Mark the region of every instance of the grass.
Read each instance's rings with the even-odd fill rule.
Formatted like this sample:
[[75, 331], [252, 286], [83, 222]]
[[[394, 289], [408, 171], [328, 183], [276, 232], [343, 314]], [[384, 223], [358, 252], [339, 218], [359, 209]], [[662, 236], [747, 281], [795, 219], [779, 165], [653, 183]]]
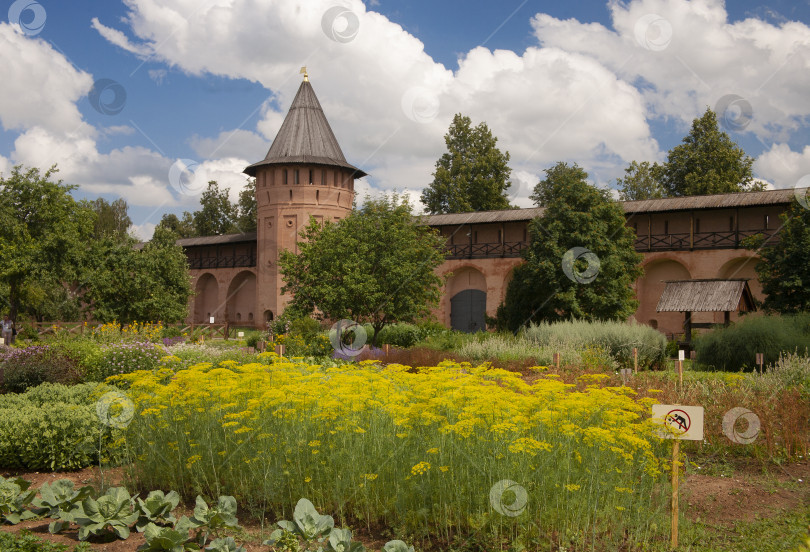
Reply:
[[805, 506], [790, 512], [749, 522], [738, 522], [730, 527], [687, 521], [683, 523], [680, 535], [680, 550], [695, 552], [790, 552], [798, 549], [808, 534], [808, 520], [810, 520], [810, 506]]

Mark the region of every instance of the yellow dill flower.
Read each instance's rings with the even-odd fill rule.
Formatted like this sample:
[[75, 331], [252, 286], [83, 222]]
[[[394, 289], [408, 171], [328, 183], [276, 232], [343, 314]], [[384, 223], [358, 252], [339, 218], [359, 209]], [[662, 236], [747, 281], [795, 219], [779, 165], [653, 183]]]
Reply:
[[442, 472], [447, 472], [449, 470], [449, 466], [439, 466], [439, 470]]
[[370, 474], [364, 474], [364, 478], [368, 480], [373, 480], [377, 479], [378, 475], [379, 474], [372, 473]]
[[573, 492], [581, 490], [581, 486], [577, 484], [566, 484], [565, 486], [566, 490]]
[[411, 469], [411, 475], [422, 475], [428, 472], [431, 468], [430, 463], [422, 461], [415, 465]]
[[438, 454], [439, 450], [440, 449], [433, 447], [435, 448], [428, 449], [426, 452], [426, 453], [431, 454]]
[[308, 446], [313, 447], [317, 447], [321, 445], [321, 441], [319, 440], [313, 440], [308, 443]]
[[304, 482], [306, 483], [310, 483], [312, 480], [313, 479], [309, 476], [307, 476], [306, 478], [305, 476]]

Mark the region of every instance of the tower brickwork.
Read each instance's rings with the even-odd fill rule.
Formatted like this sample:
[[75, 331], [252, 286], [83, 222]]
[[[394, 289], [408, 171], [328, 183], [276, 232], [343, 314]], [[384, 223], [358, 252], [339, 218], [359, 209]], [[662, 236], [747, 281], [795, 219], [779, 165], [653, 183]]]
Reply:
[[291, 298], [281, 293], [284, 284], [278, 263], [279, 253], [286, 249], [297, 253], [301, 230], [308, 224], [311, 216], [320, 222], [340, 220], [350, 214], [353, 202], [355, 180], [366, 175], [363, 171], [349, 164], [346, 160], [309, 82], [305, 76], [288, 113], [265, 159], [246, 168], [245, 173], [256, 178], [257, 221], [257, 284], [256, 295], [257, 309], [266, 321], [280, 314]]

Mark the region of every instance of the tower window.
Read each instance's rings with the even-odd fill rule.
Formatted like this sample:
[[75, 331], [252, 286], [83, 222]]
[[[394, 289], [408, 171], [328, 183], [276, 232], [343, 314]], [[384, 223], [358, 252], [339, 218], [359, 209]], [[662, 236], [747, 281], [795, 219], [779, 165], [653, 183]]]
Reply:
[[289, 192], [289, 200], [292, 201], [293, 199], [293, 193], [291, 189]]
[[310, 168], [309, 173], [309, 185], [313, 185], [314, 181], [313, 180], [313, 172]]
[[321, 186], [325, 186], [326, 184], [326, 172], [325, 170], [321, 170]]
[[284, 169], [283, 174], [283, 184], [286, 185], [288, 184], [288, 170], [286, 169]]
[[664, 234], [669, 234], [669, 229], [668, 220], [665, 220], [664, 223]]
[[297, 185], [299, 184], [299, 170], [297, 169], [295, 170], [294, 171], [294, 184]]
[[338, 175], [338, 171], [336, 170], [333, 175], [334, 181], [333, 179], [333, 184], [336, 188], [338, 185], [339, 178]]
[[764, 218], [764, 229], [769, 229], [769, 215], [765, 215]]
[[316, 190], [316, 203], [319, 203], [319, 190]]

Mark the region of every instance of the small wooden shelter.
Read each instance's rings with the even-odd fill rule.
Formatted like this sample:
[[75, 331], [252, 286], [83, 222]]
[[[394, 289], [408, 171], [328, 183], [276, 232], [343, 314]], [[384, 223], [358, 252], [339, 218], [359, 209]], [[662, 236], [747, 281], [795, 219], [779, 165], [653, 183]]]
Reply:
[[685, 344], [689, 347], [691, 343], [691, 332], [693, 328], [708, 328], [716, 325], [712, 323], [692, 323], [692, 312], [724, 312], [724, 325], [728, 325], [730, 321], [730, 315], [731, 311], [744, 312], [756, 310], [755, 302], [748, 283], [748, 279], [696, 279], [689, 280], [665, 281], [666, 285], [657, 306], [657, 312], [683, 312], [685, 316], [684, 326], [685, 338]]

